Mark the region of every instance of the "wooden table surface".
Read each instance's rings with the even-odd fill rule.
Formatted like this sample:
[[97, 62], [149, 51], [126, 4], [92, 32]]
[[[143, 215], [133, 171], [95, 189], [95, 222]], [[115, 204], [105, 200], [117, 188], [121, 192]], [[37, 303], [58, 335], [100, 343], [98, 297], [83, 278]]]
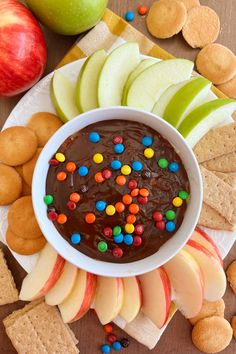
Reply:
[[[196, 354], [200, 352], [191, 344], [191, 327], [188, 321], [183, 318], [179, 312], [171, 322], [153, 353], [170, 354]], [[101, 326], [93, 313], [89, 313], [86, 317], [71, 326], [80, 342], [79, 347], [82, 354], [94, 354], [100, 352], [98, 348], [105, 340], [105, 335]], [[221, 21], [221, 31], [218, 42], [227, 46], [236, 54], [236, 34], [235, 30], [236, 4], [236, 0], [201, 0], [201, 4], [211, 6], [219, 14]], [[48, 47], [48, 61], [45, 75], [53, 70], [55, 66], [78, 37], [66, 37], [57, 35], [45, 29], [45, 31]], [[180, 34], [173, 38], [166, 40], [156, 40], [157, 43], [177, 57], [184, 57], [194, 60], [198, 51], [190, 48], [184, 41]], [[23, 306], [22, 301], [12, 305], [2, 306], [0, 310], [0, 354], [14, 354], [15, 351], [5, 333], [1, 320], [14, 310]], [[109, 0], [109, 8], [121, 16], [128, 10], [135, 11], [138, 5], [143, 4], [150, 5], [154, 2], [150, 0], [142, 1], [138, 0], [134, 1], [126, 0]], [[2, 126], [9, 114], [21, 97], [21, 96], [8, 99], [0, 100], [0, 126]], [[19, 290], [25, 273], [17, 263], [6, 248], [4, 248], [9, 266], [16, 281]], [[236, 314], [236, 297], [228, 287], [227, 291], [224, 298], [226, 305], [226, 317], [229, 321], [233, 315]], [[129, 348], [124, 350], [126, 354], [144, 354], [150, 352], [146, 348], [135, 341], [131, 339], [131, 343]], [[154, 40], [147, 32], [144, 18], [137, 16], [132, 24], [141, 31]], [[233, 247], [225, 262], [225, 267], [236, 258], [236, 247]], [[236, 340], [232, 340], [231, 344], [223, 353], [230, 354], [236, 353]], [[115, 333], [121, 338], [127, 336], [120, 330], [115, 327]]]

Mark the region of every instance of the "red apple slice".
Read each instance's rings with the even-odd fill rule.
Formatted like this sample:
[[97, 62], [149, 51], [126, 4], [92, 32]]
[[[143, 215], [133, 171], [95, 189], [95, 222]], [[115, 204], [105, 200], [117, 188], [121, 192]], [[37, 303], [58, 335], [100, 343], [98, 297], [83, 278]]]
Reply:
[[97, 283], [97, 290], [95, 300], [95, 310], [100, 321], [104, 325], [112, 321], [119, 313], [122, 307], [123, 301], [123, 282], [121, 278], [105, 277], [99, 276]]
[[226, 288], [226, 278], [225, 273], [221, 265], [216, 257], [212, 253], [199, 243], [190, 239], [185, 246], [184, 249], [190, 253], [195, 259], [200, 267], [203, 275], [204, 283], [204, 298], [209, 301], [216, 301], [222, 298], [225, 292]]
[[159, 268], [154, 270], [143, 275], [139, 276], [143, 298], [142, 312], [148, 317], [152, 320], [152, 321], [158, 328], [162, 328], [166, 322], [168, 318], [171, 301], [171, 290], [169, 280], [165, 271], [161, 268]]
[[67, 297], [70, 293], [72, 289], [76, 279], [77, 273], [77, 267], [68, 262], [66, 262], [60, 277], [48, 293], [46, 294], [45, 299], [46, 303], [52, 306], [61, 304]]
[[223, 262], [222, 257], [220, 251], [215, 243], [210, 236], [205, 233], [204, 231], [197, 227], [196, 227], [191, 237], [192, 240], [197, 242], [199, 243], [211, 252], [220, 262], [223, 267]]
[[134, 320], [134, 319], [138, 314], [141, 308], [142, 299], [142, 295], [139, 282], [137, 278], [135, 277], [126, 277], [128, 278], [123, 278], [124, 294], [124, 298], [122, 307], [120, 312], [119, 315], [125, 319], [127, 323], [128, 323]]
[[77, 269], [77, 275], [74, 286], [71, 292], [64, 302], [59, 305], [59, 309], [61, 313], [62, 318], [65, 323], [70, 323], [78, 320], [85, 315], [90, 308], [91, 305], [94, 300], [96, 289], [96, 276], [83, 270]]
[[19, 297], [24, 301], [31, 301], [39, 298], [45, 296], [58, 280], [64, 267], [65, 261], [51, 246], [48, 242], [40, 253], [39, 257], [35, 266], [31, 273], [28, 274], [23, 281]]
[[165, 270], [169, 279], [174, 292], [174, 298], [177, 305], [179, 309], [186, 318], [190, 318], [196, 316], [200, 312], [203, 302], [203, 290], [204, 286], [202, 273], [200, 268], [195, 259], [185, 250], [181, 250], [179, 253], [164, 265]]

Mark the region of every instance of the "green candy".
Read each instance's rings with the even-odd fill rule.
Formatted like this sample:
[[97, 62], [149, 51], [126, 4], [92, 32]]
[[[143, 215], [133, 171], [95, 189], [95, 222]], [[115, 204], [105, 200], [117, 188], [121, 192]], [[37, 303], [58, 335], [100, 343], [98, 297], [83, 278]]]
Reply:
[[176, 217], [176, 213], [172, 210], [168, 210], [165, 214], [166, 219], [169, 220], [174, 220]]
[[115, 226], [113, 229], [113, 235], [116, 236], [120, 234], [122, 230], [120, 226]]
[[108, 246], [106, 242], [104, 241], [100, 241], [97, 246], [97, 247], [100, 252], [106, 252], [108, 248]]
[[166, 159], [162, 158], [158, 160], [158, 166], [163, 169], [168, 167], [168, 161]]
[[188, 192], [184, 191], [180, 191], [178, 195], [181, 199], [185, 200], [188, 199], [189, 195]]
[[44, 203], [47, 205], [49, 205], [53, 203], [54, 199], [55, 198], [51, 195], [45, 195], [44, 198]]

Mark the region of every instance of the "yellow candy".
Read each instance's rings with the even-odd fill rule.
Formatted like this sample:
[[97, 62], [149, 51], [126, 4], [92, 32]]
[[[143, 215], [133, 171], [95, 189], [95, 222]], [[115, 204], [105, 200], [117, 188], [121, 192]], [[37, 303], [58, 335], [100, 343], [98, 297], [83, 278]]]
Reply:
[[56, 153], [55, 157], [57, 161], [62, 162], [64, 162], [66, 159], [64, 154], [60, 153]]
[[172, 203], [175, 207], [179, 207], [182, 206], [183, 202], [183, 200], [179, 197], [175, 197], [172, 202]]
[[132, 170], [131, 171], [131, 167], [128, 165], [123, 165], [121, 169], [121, 173], [124, 175], [130, 175]]
[[151, 148], [146, 148], [144, 151], [144, 156], [147, 158], [152, 158], [154, 155], [154, 150]]
[[116, 211], [115, 207], [112, 205], [108, 205], [106, 208], [106, 214], [110, 216], [114, 215]]
[[93, 157], [93, 161], [98, 164], [101, 164], [103, 161], [103, 155], [99, 153], [96, 153]]
[[135, 228], [133, 224], [126, 224], [125, 227], [125, 231], [130, 234], [132, 234], [134, 232]]

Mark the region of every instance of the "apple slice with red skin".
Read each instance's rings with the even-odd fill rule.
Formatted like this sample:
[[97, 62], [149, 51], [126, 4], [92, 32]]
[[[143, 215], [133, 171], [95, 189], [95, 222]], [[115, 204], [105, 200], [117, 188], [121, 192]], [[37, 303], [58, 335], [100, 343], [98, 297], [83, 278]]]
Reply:
[[123, 282], [121, 278], [107, 277], [99, 276], [97, 282], [97, 288], [95, 300], [95, 310], [100, 321], [104, 325], [114, 320], [114, 319], [119, 313], [122, 307], [123, 303], [123, 297], [124, 289]]
[[75, 283], [75, 282], [77, 275], [77, 267], [68, 262], [66, 262], [60, 277], [48, 293], [46, 294], [45, 299], [46, 303], [52, 306], [58, 305], [62, 303], [67, 297], [70, 293]]
[[210, 236], [205, 233], [204, 231], [197, 227], [196, 227], [190, 239], [199, 243], [206, 248], [213, 254], [214, 254], [221, 264], [223, 268], [223, 260], [220, 251], [215, 243]]
[[70, 323], [80, 319], [87, 313], [91, 306], [94, 300], [96, 289], [96, 276], [83, 270], [77, 269], [77, 276], [73, 287], [71, 292], [67, 298], [58, 306], [63, 320], [66, 323]]
[[128, 278], [123, 278], [124, 294], [123, 304], [120, 312], [119, 315], [124, 318], [127, 323], [132, 322], [138, 314], [141, 308], [142, 302], [142, 295], [139, 280], [135, 277], [126, 277]]
[[169, 311], [171, 303], [171, 292], [170, 283], [166, 273], [163, 268], [159, 268], [145, 274], [139, 276], [141, 287], [143, 299], [142, 311], [146, 316], [150, 318], [155, 325], [161, 329], [168, 319]]
[[58, 280], [62, 272], [63, 268], [65, 264], [65, 260], [55, 251], [49, 243], [47, 243], [40, 253], [39, 257], [35, 266], [33, 270], [27, 275], [23, 281], [19, 297], [24, 301], [31, 301], [39, 298], [45, 296]]
[[164, 268], [170, 281], [172, 288], [174, 292], [174, 300], [177, 305], [179, 309], [186, 318], [190, 318], [196, 316], [200, 311], [202, 307], [203, 301], [203, 293], [204, 287], [203, 276], [200, 268], [198, 264], [194, 258], [185, 250], [181, 250], [179, 253], [164, 265]]
[[225, 292], [227, 283], [225, 273], [223, 268], [218, 259], [207, 249], [199, 243], [193, 240], [189, 240], [185, 246], [184, 249], [188, 252], [194, 257], [198, 264], [202, 272], [204, 281], [204, 299], [211, 301], [216, 301], [222, 298]]

